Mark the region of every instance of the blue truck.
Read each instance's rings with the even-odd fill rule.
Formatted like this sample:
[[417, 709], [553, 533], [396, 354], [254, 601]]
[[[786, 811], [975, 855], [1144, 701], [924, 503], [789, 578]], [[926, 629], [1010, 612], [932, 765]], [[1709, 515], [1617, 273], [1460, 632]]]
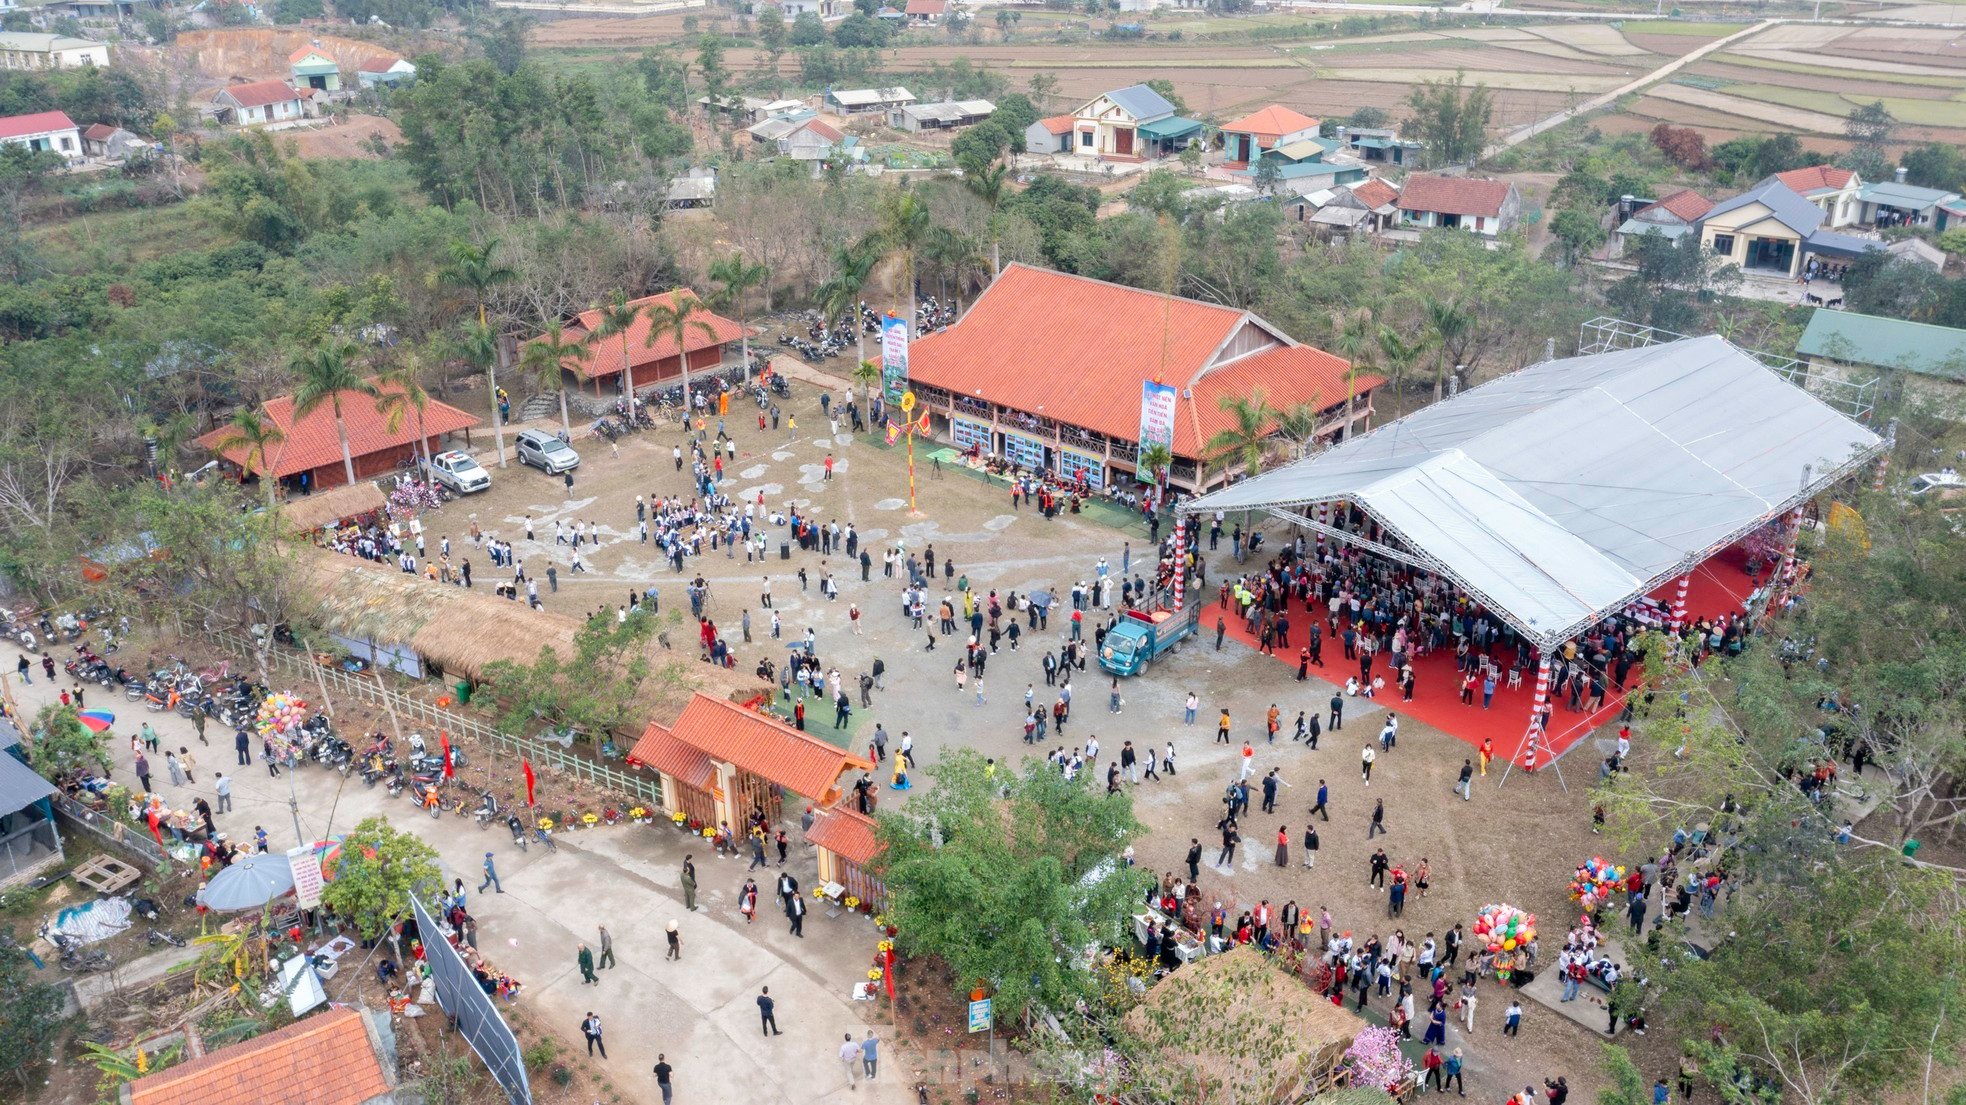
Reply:
[[1114, 627], [1108, 631], [1101, 645], [1099, 660], [1103, 670], [1119, 676], [1145, 675], [1155, 658], [1176, 648], [1180, 642], [1196, 632], [1199, 619], [1199, 604], [1189, 603], [1187, 611], [1129, 609]]

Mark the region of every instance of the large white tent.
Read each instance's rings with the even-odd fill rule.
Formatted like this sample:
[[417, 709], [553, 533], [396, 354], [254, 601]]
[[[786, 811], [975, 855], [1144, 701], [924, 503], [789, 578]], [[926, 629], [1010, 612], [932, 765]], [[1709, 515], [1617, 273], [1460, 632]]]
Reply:
[[1313, 519], [1316, 503], [1354, 503], [1379, 523], [1392, 540], [1376, 550], [1450, 579], [1539, 646], [1555, 646], [1814, 496], [1881, 450], [1881, 439], [1717, 336], [1542, 362], [1447, 399], [1312, 457], [1192, 500], [1181, 511], [1257, 510], [1355, 542]]

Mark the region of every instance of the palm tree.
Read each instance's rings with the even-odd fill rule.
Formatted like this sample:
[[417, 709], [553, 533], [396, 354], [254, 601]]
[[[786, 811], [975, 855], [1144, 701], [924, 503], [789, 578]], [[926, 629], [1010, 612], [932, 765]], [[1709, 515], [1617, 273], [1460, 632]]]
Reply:
[[741, 354], [745, 368], [745, 381], [749, 381], [748, 317], [746, 292], [766, 282], [770, 274], [769, 268], [761, 263], [748, 263], [741, 253], [734, 253], [726, 258], [710, 265], [708, 276], [724, 285], [718, 297], [719, 305], [729, 308], [741, 328]]
[[1213, 434], [1206, 443], [1210, 460], [1238, 459], [1248, 476], [1254, 476], [1259, 472], [1268, 444], [1268, 438], [1277, 426], [1277, 412], [1267, 404], [1263, 391], [1257, 387], [1249, 396], [1225, 395], [1219, 399], [1219, 409], [1232, 415], [1232, 425]]
[[871, 237], [870, 243], [881, 252], [899, 252], [904, 259], [904, 292], [907, 297], [909, 332], [911, 338], [917, 334], [917, 298], [915, 292], [915, 262], [917, 254], [930, 239], [934, 225], [928, 205], [914, 192], [905, 189], [890, 194], [882, 204], [879, 227]]
[[644, 309], [650, 329], [645, 343], [652, 348], [659, 336], [672, 336], [677, 346], [686, 413], [692, 409], [686, 350], [687, 335], [693, 330], [715, 341], [716, 332], [712, 325], [695, 316], [709, 313], [704, 304], [691, 293], [680, 290], [672, 295], [670, 304], [652, 302]]
[[938, 226], [932, 231], [924, 245], [926, 255], [935, 264], [938, 274], [938, 291], [943, 278], [953, 276], [956, 289], [954, 301], [959, 312], [967, 276], [986, 261], [975, 239], [968, 235], [948, 227]]
[[[481, 370], [490, 372], [498, 357], [498, 342], [496, 334], [486, 322], [467, 321], [456, 341], [457, 352], [470, 364]], [[493, 419], [498, 420], [497, 401], [495, 393], [493, 399]]]
[[568, 361], [585, 361], [592, 351], [584, 342], [564, 340], [564, 330], [560, 319], [548, 319], [544, 325], [544, 335], [526, 344], [521, 357], [521, 369], [530, 376], [535, 392], [553, 389], [558, 391], [564, 431], [571, 437], [570, 417], [563, 374]]
[[862, 386], [862, 402], [871, 408], [870, 399], [871, 387], [882, 378], [881, 366], [872, 361], [863, 359], [858, 361], [852, 372], [852, 379]]
[[864, 290], [871, 277], [877, 254], [870, 242], [856, 246], [840, 245], [833, 250], [834, 275], [817, 289], [820, 311], [829, 319], [837, 319], [850, 311], [854, 317], [856, 344], [856, 363], [865, 363], [864, 328], [860, 323], [859, 307]]
[[422, 384], [421, 375], [423, 366], [417, 354], [407, 351], [397, 366], [378, 375], [379, 392], [375, 401], [376, 410], [384, 416], [387, 429], [392, 434], [399, 431], [408, 415], [414, 413], [418, 430], [418, 441], [415, 449], [420, 449], [425, 461], [429, 460], [428, 435], [426, 429], [426, 414], [430, 396]]
[[1424, 353], [1432, 341], [1431, 335], [1425, 335], [1409, 341], [1392, 327], [1381, 325], [1376, 336], [1383, 363], [1390, 371], [1395, 406], [1394, 417], [1399, 417], [1403, 412], [1403, 399], [1402, 388], [1404, 375]]
[[[474, 246], [464, 240], [454, 240], [449, 244], [450, 262], [438, 270], [438, 278], [443, 284], [470, 291], [477, 308], [478, 326], [489, 333], [487, 300], [490, 289], [518, 278], [515, 270], [494, 262], [493, 257], [499, 245], [498, 239], [491, 239], [481, 246]], [[499, 463], [502, 468], [507, 464], [503, 442], [503, 426], [497, 399], [496, 363], [502, 351], [494, 337], [492, 357], [484, 362], [492, 401], [492, 418]]]
[[1173, 463], [1173, 456], [1168, 446], [1161, 442], [1153, 442], [1141, 450], [1138, 459], [1138, 471], [1146, 474], [1148, 481], [1158, 486], [1164, 478]]
[[990, 213], [990, 231], [991, 263], [993, 276], [1001, 271], [1000, 246], [996, 223], [996, 215], [1003, 197], [1004, 185], [1009, 170], [1007, 165], [1000, 163], [986, 165], [966, 163], [962, 165], [964, 187], [984, 202]]
[[378, 388], [348, 363], [348, 357], [356, 351], [351, 344], [326, 344], [307, 354], [297, 355], [290, 364], [290, 370], [301, 382], [294, 395], [294, 419], [297, 424], [325, 403], [332, 408], [347, 481], [352, 485], [356, 478], [340, 397], [345, 393], [375, 398], [378, 394]]
[[624, 291], [618, 289], [611, 293], [606, 301], [595, 308], [600, 323], [593, 332], [597, 342], [617, 335], [621, 338], [623, 382], [630, 397], [635, 393], [629, 352], [628, 333], [642, 313], [641, 307], [629, 301]]
[[277, 478], [273, 470], [278, 462], [278, 453], [269, 465], [268, 448], [285, 445], [285, 434], [276, 424], [262, 417], [258, 409], [242, 408], [234, 413], [223, 436], [216, 442], [219, 452], [243, 446], [245, 453], [245, 469], [257, 475], [264, 488], [269, 509], [273, 506]]
[[1351, 422], [1355, 397], [1355, 386], [1359, 371], [1378, 351], [1378, 336], [1372, 308], [1363, 306], [1350, 310], [1342, 310], [1332, 313], [1333, 350], [1352, 364], [1346, 374], [1347, 392], [1343, 413], [1343, 421], [1338, 431], [1339, 439], [1351, 437]]
[[1428, 295], [1423, 301], [1422, 307], [1426, 322], [1434, 337], [1433, 344], [1436, 351], [1434, 382], [1434, 401], [1442, 399], [1449, 360], [1457, 356], [1464, 347], [1473, 329], [1474, 319], [1471, 313], [1464, 308], [1458, 298], [1452, 297], [1442, 300]]
[[1293, 459], [1300, 458], [1308, 453], [1317, 436], [1318, 424], [1318, 396], [1314, 393], [1311, 399], [1294, 405], [1285, 410], [1275, 412], [1278, 433], [1293, 442]]

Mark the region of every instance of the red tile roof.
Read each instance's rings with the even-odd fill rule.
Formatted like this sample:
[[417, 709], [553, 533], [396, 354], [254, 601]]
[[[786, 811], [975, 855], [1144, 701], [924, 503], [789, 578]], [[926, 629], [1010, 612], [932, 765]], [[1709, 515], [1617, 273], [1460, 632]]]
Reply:
[[76, 124], [62, 111], [43, 112], [0, 118], [0, 139], [17, 138], [32, 135], [75, 128]]
[[1384, 180], [1376, 178], [1372, 178], [1352, 186], [1352, 195], [1372, 210], [1397, 201], [1400, 193]]
[[[274, 467], [274, 476], [283, 477], [342, 461], [332, 402], [323, 402], [295, 426], [293, 397], [289, 394], [266, 402], [260, 414], [280, 429], [286, 440], [268, 448], [265, 463]], [[419, 420], [414, 412], [406, 414], [398, 431], [390, 433], [385, 416], [377, 411], [375, 399], [356, 393], [341, 393], [342, 416], [347, 429], [351, 455], [357, 457], [409, 444], [419, 436]], [[423, 413], [421, 430], [433, 437], [479, 425], [482, 420], [432, 398]], [[223, 426], [200, 437], [197, 443], [245, 469], [251, 450], [246, 446], [219, 447], [233, 431]]]
[[1192, 408], [1192, 416], [1197, 422], [1195, 439], [1205, 444], [1214, 434], [1235, 425], [1234, 415], [1220, 408], [1223, 397], [1249, 397], [1260, 390], [1268, 407], [1281, 410], [1305, 403], [1320, 412], [1386, 383], [1383, 377], [1352, 369], [1349, 362], [1314, 347], [1301, 346], [1275, 348], [1248, 356], [1205, 375], [1193, 385], [1194, 401], [1182, 405]]
[[[911, 379], [1129, 441], [1138, 438], [1140, 385], [1157, 377], [1184, 390], [1177, 412], [1174, 454], [1197, 458], [1221, 417], [1216, 400], [1230, 388], [1261, 384], [1271, 405], [1282, 408], [1318, 395], [1326, 406], [1343, 398], [1342, 376], [1348, 362], [1313, 348], [1294, 344], [1268, 324], [1241, 310], [1011, 263], [953, 326], [915, 341], [910, 356]], [[1251, 355], [1205, 372], [1217, 351], [1244, 327], [1257, 327], [1281, 347]], [[1062, 320], [1070, 329], [1056, 341], [1034, 342], [1031, 336], [1058, 333]]]
[[82, 137], [87, 140], [98, 142], [105, 141], [116, 133], [117, 128], [107, 124], [97, 123], [89, 126], [82, 131]]
[[1467, 216], [1499, 217], [1512, 187], [1508, 182], [1426, 174], [1415, 174], [1406, 179], [1397, 205], [1403, 210], [1446, 213]]
[[1661, 209], [1689, 224], [1695, 222], [1716, 205], [1693, 189], [1680, 189], [1666, 195], [1657, 201], [1640, 209], [1634, 215], [1655, 209]]
[[129, 1105], [213, 1105], [250, 1102], [256, 1105], [357, 1105], [390, 1094], [396, 1080], [384, 1070], [358, 1010], [340, 1008], [312, 1016], [265, 1035], [230, 1046], [128, 1083], [123, 1094]]
[[1038, 124], [1046, 128], [1051, 134], [1060, 135], [1071, 132], [1075, 122], [1075, 117], [1071, 115], [1060, 115], [1039, 119]]
[[825, 802], [835, 792], [839, 776], [851, 770], [871, 770], [870, 762], [752, 709], [696, 692], [670, 729], [676, 740], [700, 749], [714, 759], [747, 770], [806, 798]]
[[703, 751], [675, 738], [670, 729], [651, 722], [634, 746], [629, 756], [630, 762], [644, 764], [696, 789], [707, 789], [715, 778], [716, 770], [708, 755]]
[[800, 129], [817, 135], [827, 141], [835, 143], [841, 141], [844, 136], [842, 132], [830, 125], [818, 119], [814, 118], [807, 121], [790, 133], [796, 134]]
[[[622, 334], [600, 339], [591, 336], [600, 325], [600, 311], [592, 309], [581, 313], [565, 329], [563, 340], [583, 342], [591, 351], [586, 361], [570, 362], [569, 367], [587, 379], [619, 373], [622, 369]], [[631, 306], [642, 307], [655, 305], [674, 308], [678, 296], [703, 304], [691, 317], [708, 325], [715, 334], [714, 338], [691, 326], [685, 334], [685, 349], [691, 353], [741, 339], [741, 331], [737, 323], [711, 312], [708, 305], [686, 287], [629, 301]], [[650, 329], [646, 314], [639, 314], [626, 335], [628, 359], [636, 369], [678, 356], [673, 333], [666, 332], [658, 336], [652, 346], [648, 344]]]
[[1782, 183], [1793, 191], [1806, 197], [1813, 193], [1840, 190], [1848, 185], [1856, 175], [1853, 171], [1824, 164], [1819, 164], [1786, 171], [1774, 174]]
[[819, 814], [805, 836], [808, 841], [864, 868], [882, 852], [876, 837], [875, 821], [845, 806], [836, 806]]
[[1269, 105], [1253, 113], [1223, 125], [1220, 130], [1231, 133], [1246, 133], [1273, 141], [1283, 135], [1317, 127], [1319, 121], [1282, 105]]
[[907, 15], [941, 15], [946, 14], [948, 7], [948, 0], [909, 0], [904, 10]]
[[318, 57], [322, 60], [328, 62], [334, 62], [334, 57], [322, 50], [312, 46], [307, 46], [294, 50], [289, 56], [290, 65], [298, 64], [310, 56]]
[[301, 99], [300, 94], [283, 80], [266, 80], [255, 82], [231, 85], [220, 91], [228, 95], [241, 107], [248, 109]]
[[369, 73], [385, 73], [403, 60], [397, 56], [382, 56], [370, 57], [359, 64], [358, 71]]

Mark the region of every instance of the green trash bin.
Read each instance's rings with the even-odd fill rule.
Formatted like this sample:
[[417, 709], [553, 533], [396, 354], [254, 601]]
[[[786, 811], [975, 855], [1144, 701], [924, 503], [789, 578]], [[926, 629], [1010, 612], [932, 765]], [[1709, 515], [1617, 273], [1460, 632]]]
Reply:
[[457, 682], [454, 689], [456, 700], [460, 705], [468, 705], [471, 699], [472, 685], [469, 680]]

